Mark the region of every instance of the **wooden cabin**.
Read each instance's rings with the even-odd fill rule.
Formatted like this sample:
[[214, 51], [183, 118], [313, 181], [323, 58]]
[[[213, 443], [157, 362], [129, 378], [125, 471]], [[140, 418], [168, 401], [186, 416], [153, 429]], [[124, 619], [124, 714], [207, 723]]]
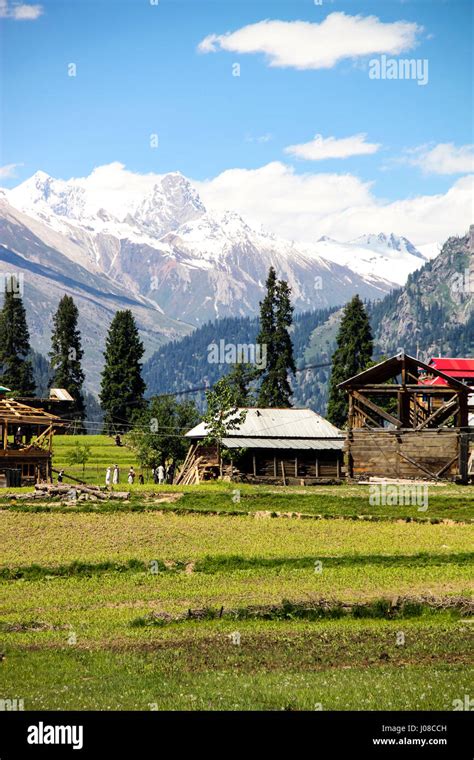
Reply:
[[25, 485], [43, 481], [51, 481], [52, 439], [55, 427], [62, 424], [60, 418], [37, 408], [31, 407], [14, 399], [0, 395], [0, 487]]
[[[408, 355], [401, 353], [382, 362], [341, 383], [339, 387], [349, 394], [349, 414], [345, 448], [348, 476], [357, 479], [376, 477], [418, 479], [428, 478], [436, 480], [449, 479], [466, 483], [468, 479], [468, 466], [470, 430], [468, 424], [468, 397], [471, 391], [468, 385], [436, 368]], [[437, 378], [443, 382], [425, 382], [429, 378]]]
[[[296, 409], [245, 408], [238, 411], [246, 411], [245, 421], [231, 431], [222, 439], [222, 448], [227, 452], [225, 473], [233, 480], [259, 483], [290, 484], [313, 484], [341, 478], [343, 474], [344, 435], [341, 431], [311, 409]], [[218, 472], [217, 447], [202, 446], [202, 442], [207, 433], [205, 424], [201, 423], [185, 434], [192, 442], [185, 465], [176, 482], [198, 482], [208, 476], [215, 477]]]

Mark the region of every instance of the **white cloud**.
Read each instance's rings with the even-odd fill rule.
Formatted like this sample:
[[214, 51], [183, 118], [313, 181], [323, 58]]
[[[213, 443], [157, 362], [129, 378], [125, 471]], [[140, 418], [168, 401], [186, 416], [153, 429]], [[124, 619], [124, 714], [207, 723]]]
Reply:
[[158, 183], [163, 175], [151, 173], [141, 174], [130, 171], [121, 162], [112, 162], [112, 163], [94, 168], [89, 176], [81, 178], [72, 178], [71, 180], [86, 190], [91, 208], [98, 209], [104, 206], [113, 213], [120, 217], [123, 213], [127, 212], [130, 206], [139, 201]]
[[434, 146], [427, 145], [423, 145], [406, 151], [406, 155], [399, 161], [415, 166], [420, 167], [424, 173], [445, 175], [454, 174], [462, 174], [474, 172], [474, 145], [466, 145], [457, 147], [452, 143], [441, 143]]
[[364, 182], [354, 175], [331, 173], [307, 173], [297, 174], [293, 168], [281, 162], [274, 162], [257, 169], [230, 169], [205, 182], [195, 182], [206, 205], [212, 210], [234, 209], [255, 225], [263, 225], [278, 235], [301, 242], [313, 242], [323, 234], [342, 240], [348, 240], [365, 233], [384, 231], [406, 236], [416, 245], [443, 241], [450, 235], [462, 234], [472, 221], [472, 177], [461, 178], [445, 193], [421, 196], [389, 202], [375, 195], [372, 183]]
[[43, 7], [38, 4], [13, 3], [9, 3], [8, 0], [0, 0], [0, 17], [7, 18], [11, 18], [15, 20], [37, 20], [43, 13]]
[[251, 24], [223, 35], [213, 34], [207, 36], [199, 43], [198, 50], [204, 54], [221, 50], [244, 54], [249, 53], [265, 53], [271, 67], [292, 67], [298, 69], [320, 69], [331, 68], [344, 59], [351, 58], [355, 59], [372, 54], [382, 53], [397, 54], [413, 48], [416, 44], [418, 36], [423, 31], [422, 27], [413, 22], [401, 21], [386, 23], [382, 22], [375, 16], [351, 16], [341, 12], [330, 13], [322, 22], [266, 20]]
[[0, 179], [4, 179], [13, 178], [16, 176], [16, 168], [24, 164], [17, 164], [13, 163], [9, 164], [0, 167]]
[[370, 143], [366, 142], [366, 135], [360, 134], [345, 138], [339, 138], [331, 137], [325, 138], [321, 135], [317, 134], [312, 141], [306, 143], [291, 145], [285, 148], [284, 152], [299, 158], [310, 160], [321, 160], [335, 158], [345, 158], [356, 155], [363, 155], [372, 154], [378, 151], [380, 144]]

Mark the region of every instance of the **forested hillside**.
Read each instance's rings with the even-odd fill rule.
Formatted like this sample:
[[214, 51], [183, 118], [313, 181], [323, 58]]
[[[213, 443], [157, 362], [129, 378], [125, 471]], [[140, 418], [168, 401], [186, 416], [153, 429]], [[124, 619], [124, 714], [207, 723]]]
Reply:
[[[156, 353], [144, 366], [143, 374], [146, 382], [148, 396], [189, 390], [211, 385], [230, 370], [230, 365], [223, 363], [213, 363], [208, 361], [209, 356], [208, 345], [224, 341], [225, 345], [232, 344], [237, 345], [255, 343], [259, 327], [257, 319], [235, 317], [209, 322], [182, 340], [169, 343]], [[314, 331], [324, 326], [335, 309], [324, 309], [295, 315], [292, 334], [296, 364], [298, 370], [309, 364], [327, 364], [331, 359], [324, 342], [308, 351]], [[318, 410], [324, 407], [326, 395], [325, 389], [329, 367], [325, 367], [319, 370], [310, 370], [297, 373], [294, 384], [295, 391], [293, 401], [294, 405], [311, 405]], [[203, 391], [191, 394], [200, 407], [204, 401]]]
[[[375, 357], [393, 354], [402, 349], [425, 360], [435, 355], [465, 356], [474, 354], [474, 318], [473, 299], [474, 271], [473, 256], [467, 236], [449, 238], [438, 257], [409, 276], [406, 286], [392, 292], [380, 301], [367, 304], [375, 341]], [[255, 342], [258, 331], [258, 319], [238, 317], [221, 319], [206, 324], [181, 340], [169, 343], [157, 352], [144, 366], [144, 376], [147, 383], [147, 394], [172, 393], [212, 384], [231, 368], [225, 364], [213, 364], [208, 361], [208, 345], [222, 340], [226, 343], [243, 344]], [[293, 380], [293, 404], [299, 406], [308, 406], [324, 415], [327, 402], [327, 387], [330, 371], [330, 364], [342, 309], [333, 308], [295, 314], [292, 337], [298, 372]], [[191, 394], [200, 406], [204, 402], [204, 393]], [[327, 365], [302, 371], [307, 365]]]

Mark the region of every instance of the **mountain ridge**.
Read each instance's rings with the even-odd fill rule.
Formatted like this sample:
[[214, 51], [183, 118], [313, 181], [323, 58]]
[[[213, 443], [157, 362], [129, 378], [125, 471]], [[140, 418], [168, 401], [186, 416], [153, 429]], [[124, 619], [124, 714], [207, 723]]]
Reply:
[[426, 260], [408, 240], [389, 234], [376, 236], [377, 245], [358, 242], [317, 241], [313, 246], [299, 245], [264, 230], [251, 227], [236, 211], [217, 213], [207, 210], [192, 182], [179, 172], [164, 174], [147, 188], [115, 188], [106, 193], [90, 184], [88, 178], [64, 181], [39, 171], [17, 187], [0, 192], [0, 240], [3, 266], [17, 266], [29, 285], [26, 302], [34, 349], [43, 352], [47, 349], [51, 317], [65, 291], [79, 300], [85, 343], [85, 365], [88, 387], [96, 392], [102, 359], [101, 349], [114, 308], [132, 308], [146, 347], [146, 359], [168, 341], [178, 339], [211, 319], [257, 315], [269, 267], [275, 266], [278, 276], [290, 283], [296, 313], [339, 306], [348, 301], [357, 292], [364, 300], [378, 300], [393, 290], [415, 268]]

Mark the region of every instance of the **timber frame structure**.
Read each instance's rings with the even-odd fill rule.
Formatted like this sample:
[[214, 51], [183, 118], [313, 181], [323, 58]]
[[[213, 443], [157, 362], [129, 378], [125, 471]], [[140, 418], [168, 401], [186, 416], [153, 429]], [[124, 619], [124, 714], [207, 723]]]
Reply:
[[[348, 476], [352, 478], [379, 477], [408, 479], [419, 478], [439, 480], [445, 479], [468, 483], [469, 441], [474, 431], [468, 427], [468, 395], [473, 392], [466, 384], [408, 355], [401, 353], [382, 362], [341, 383], [338, 387], [349, 393], [349, 411], [345, 450]], [[445, 385], [429, 385], [422, 382], [431, 377], [441, 377]]]
[[0, 486], [17, 486], [51, 480], [52, 440], [55, 428], [63, 424], [60, 418], [45, 412], [41, 409], [31, 407], [14, 399], [0, 396]]

